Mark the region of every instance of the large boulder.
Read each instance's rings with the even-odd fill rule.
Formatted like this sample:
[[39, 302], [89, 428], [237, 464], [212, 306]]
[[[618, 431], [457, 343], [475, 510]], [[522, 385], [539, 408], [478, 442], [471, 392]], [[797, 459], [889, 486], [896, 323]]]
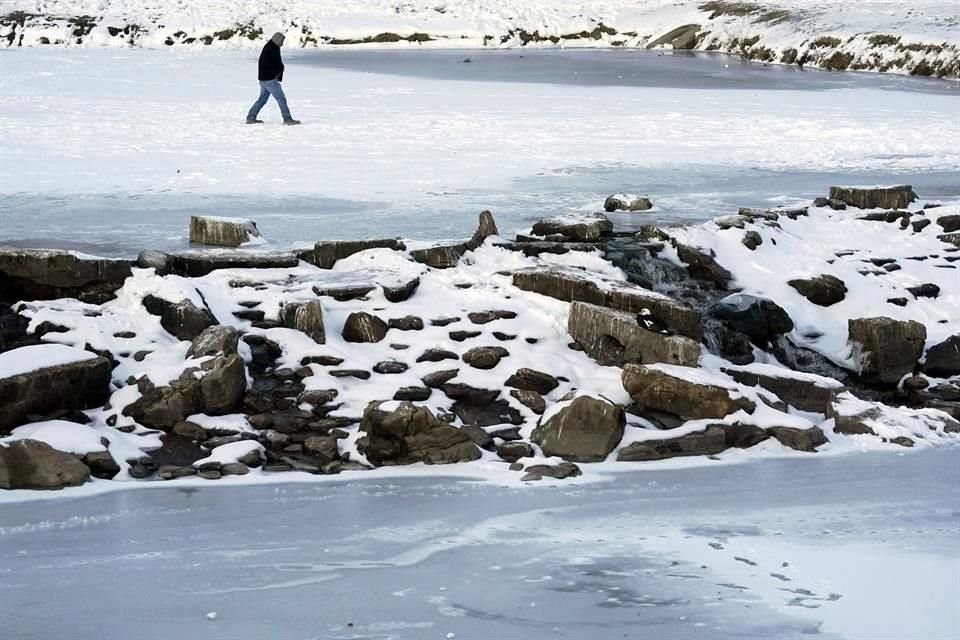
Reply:
[[733, 367], [721, 369], [739, 383], [749, 386], [758, 386], [771, 392], [789, 405], [804, 411], [827, 414], [837, 394], [844, 390], [843, 385], [835, 380], [817, 375], [793, 371], [769, 365], [756, 365], [739, 368]]
[[922, 370], [929, 375], [937, 377], [948, 377], [960, 375], [960, 334], [956, 334], [933, 346], [927, 350]]
[[630, 462], [658, 460], [676, 457], [704, 455], [715, 455], [729, 448], [726, 425], [708, 425], [701, 431], [696, 431], [673, 437], [661, 438], [641, 441], [632, 443], [624, 447], [618, 452], [617, 460]]
[[398, 251], [406, 251], [406, 246], [400, 241], [396, 239], [373, 239], [357, 241], [319, 241], [311, 249], [297, 252], [297, 257], [320, 268], [331, 269], [337, 261], [366, 250], [383, 248]]
[[809, 301], [819, 306], [828, 307], [844, 300], [847, 290], [844, 282], [832, 275], [824, 274], [813, 278], [789, 280], [788, 284]]
[[157, 387], [145, 376], [136, 383], [142, 396], [123, 409], [123, 414], [132, 418], [140, 424], [169, 431], [193, 414], [220, 415], [232, 412], [239, 404], [246, 390], [246, 370], [242, 358], [235, 353], [216, 357], [201, 364], [199, 369], [194, 367], [188, 368], [167, 386]]
[[745, 294], [735, 294], [722, 300], [711, 309], [711, 315], [725, 322], [733, 329], [748, 336], [755, 343], [762, 346], [782, 335], [793, 330], [794, 324], [788, 313], [780, 306], [768, 299]]
[[917, 321], [901, 321], [886, 317], [852, 319], [848, 321], [849, 338], [853, 346], [853, 360], [861, 378], [868, 381], [884, 384], [895, 384], [906, 374], [912, 372], [923, 351], [926, 338], [926, 327]]
[[90, 479], [91, 471], [77, 456], [59, 451], [44, 442], [34, 440], [24, 439], [5, 444], [0, 444], [0, 489], [58, 489], [70, 486], [80, 486]]
[[218, 324], [216, 320], [208, 310], [199, 308], [188, 299], [175, 303], [165, 299], [151, 295], [146, 295], [143, 300], [143, 306], [149, 313], [160, 317], [161, 326], [169, 333], [179, 339], [192, 341], [210, 326]]
[[625, 425], [625, 415], [622, 408], [605, 400], [585, 395], [581, 395], [545, 416], [534, 430], [531, 439], [540, 446], [546, 456], [559, 456], [569, 461], [580, 462], [603, 461], [622, 439]]
[[254, 221], [247, 219], [218, 217], [212, 216], [191, 216], [189, 234], [191, 243], [230, 247], [238, 247], [252, 240], [260, 239], [261, 235]]
[[600, 213], [594, 216], [575, 219], [564, 218], [544, 219], [535, 223], [532, 229], [532, 234], [540, 236], [551, 236], [558, 235], [571, 242], [597, 242], [610, 235], [613, 230], [613, 223], [605, 216]]
[[25, 249], [10, 247], [0, 247], [0, 302], [12, 303], [23, 300], [36, 300], [74, 298], [93, 304], [101, 304], [113, 298], [115, 292], [131, 274], [132, 265], [130, 261], [87, 256], [73, 252], [38, 249]]
[[831, 187], [829, 199], [839, 201], [851, 206], [863, 209], [881, 208], [886, 209], [904, 209], [911, 203], [917, 199], [917, 195], [913, 190], [911, 185], [897, 185], [899, 186], [864, 188], [850, 187]]
[[621, 366], [627, 363], [648, 364], [661, 362], [694, 367], [701, 353], [698, 341], [679, 335], [673, 335], [667, 330], [649, 330], [640, 324], [637, 315], [587, 303], [573, 302], [568, 319], [568, 332], [588, 355], [604, 365]]
[[358, 448], [374, 466], [413, 464], [419, 462], [438, 464], [472, 461], [480, 457], [480, 451], [467, 433], [440, 421], [428, 408], [404, 401], [392, 409], [384, 409], [382, 402], [373, 402], [365, 410], [359, 429], [367, 434], [358, 440]]
[[283, 326], [292, 329], [303, 332], [315, 342], [319, 344], [325, 344], [325, 333], [322, 308], [318, 300], [302, 303], [292, 303], [284, 305], [280, 311], [280, 321]]
[[554, 268], [535, 268], [515, 271], [512, 276], [513, 285], [519, 288], [569, 302], [579, 301], [636, 314], [643, 314], [647, 320], [670, 331], [699, 341], [702, 337], [701, 314], [691, 307], [668, 297], [631, 284], [609, 281], [570, 269]]
[[0, 434], [35, 418], [60, 412], [101, 406], [109, 396], [112, 364], [108, 359], [77, 348], [53, 344], [41, 344], [14, 349], [0, 354]]
[[755, 404], [747, 398], [741, 397], [733, 386], [723, 386], [718, 383], [702, 382], [698, 380], [701, 371], [693, 368], [664, 365], [651, 366], [628, 364], [624, 369], [621, 377], [624, 388], [630, 395], [639, 410], [671, 414], [683, 420], [691, 420], [722, 417], [741, 410], [751, 413], [756, 409]]

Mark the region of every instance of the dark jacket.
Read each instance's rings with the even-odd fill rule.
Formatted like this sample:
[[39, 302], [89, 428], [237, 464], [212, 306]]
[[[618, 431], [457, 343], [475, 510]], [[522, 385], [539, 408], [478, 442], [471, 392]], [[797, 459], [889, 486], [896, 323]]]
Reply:
[[282, 81], [284, 69], [284, 65], [282, 61], [280, 47], [269, 39], [263, 48], [259, 58], [258, 71], [258, 80], [262, 81], [277, 80]]

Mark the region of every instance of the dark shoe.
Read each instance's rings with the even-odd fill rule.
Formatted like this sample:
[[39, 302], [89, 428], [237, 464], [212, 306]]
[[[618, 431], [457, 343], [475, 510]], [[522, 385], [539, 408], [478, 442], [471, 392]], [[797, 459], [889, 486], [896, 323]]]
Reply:
[[286, 125], [297, 125], [301, 124], [301, 121], [291, 118], [284, 121], [285, 126]]
[[257, 118], [247, 118], [246, 120], [246, 124], [260, 124], [264, 122], [264, 121]]

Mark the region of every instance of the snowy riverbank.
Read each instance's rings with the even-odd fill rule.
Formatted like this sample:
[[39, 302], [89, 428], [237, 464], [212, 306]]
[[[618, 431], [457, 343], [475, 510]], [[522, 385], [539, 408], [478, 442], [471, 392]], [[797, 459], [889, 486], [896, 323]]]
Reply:
[[624, 1], [502, 0], [491, 2], [456, 0], [441, 3], [407, 2], [396, 4], [368, 0], [307, 2], [182, 2], [163, 10], [144, 0], [83, 1], [69, 0], [9, 0], [0, 16], [0, 44], [11, 46], [110, 46], [251, 48], [276, 29], [287, 32], [287, 44], [295, 47], [356, 46], [436, 46], [448, 48], [506, 47], [651, 47], [732, 52], [748, 59], [837, 70], [868, 70], [952, 78], [960, 76], [959, 42], [955, 3], [945, 0], [929, 0], [840, 3], [823, 0], [765, 0], [761, 2], [669, 0]]
[[[4, 249], [0, 254], [5, 301], [16, 305], [4, 314], [6, 353], [0, 353], [1, 391], [17, 401], [1, 407], [0, 428], [14, 429], [3, 442], [8, 456], [33, 456], [68, 469], [69, 481], [8, 478], [8, 483], [75, 484], [90, 473], [116, 482], [155, 477], [257, 475], [288, 471], [334, 474], [392, 465], [465, 463], [471, 476], [529, 481], [693, 455], [726, 460], [801, 452], [940, 446], [960, 438], [960, 362], [956, 355], [960, 324], [957, 265], [960, 204], [926, 202], [906, 189], [837, 190], [813, 208], [749, 210], [697, 226], [618, 233], [604, 216], [543, 220], [517, 239], [500, 237], [493, 218], [485, 212], [472, 239], [446, 247], [408, 241], [323, 242], [295, 253], [254, 248], [142, 254], [136, 263], [65, 253]], [[196, 229], [237, 225], [244, 235], [256, 230], [246, 222], [226, 219]], [[47, 442], [62, 455], [19, 442]]]

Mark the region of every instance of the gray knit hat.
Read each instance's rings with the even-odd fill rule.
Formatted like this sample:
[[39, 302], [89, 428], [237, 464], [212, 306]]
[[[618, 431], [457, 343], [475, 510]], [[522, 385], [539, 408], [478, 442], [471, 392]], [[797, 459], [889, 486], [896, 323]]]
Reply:
[[285, 35], [280, 32], [275, 32], [271, 37], [271, 41], [275, 43], [278, 46], [282, 46], [285, 39]]

